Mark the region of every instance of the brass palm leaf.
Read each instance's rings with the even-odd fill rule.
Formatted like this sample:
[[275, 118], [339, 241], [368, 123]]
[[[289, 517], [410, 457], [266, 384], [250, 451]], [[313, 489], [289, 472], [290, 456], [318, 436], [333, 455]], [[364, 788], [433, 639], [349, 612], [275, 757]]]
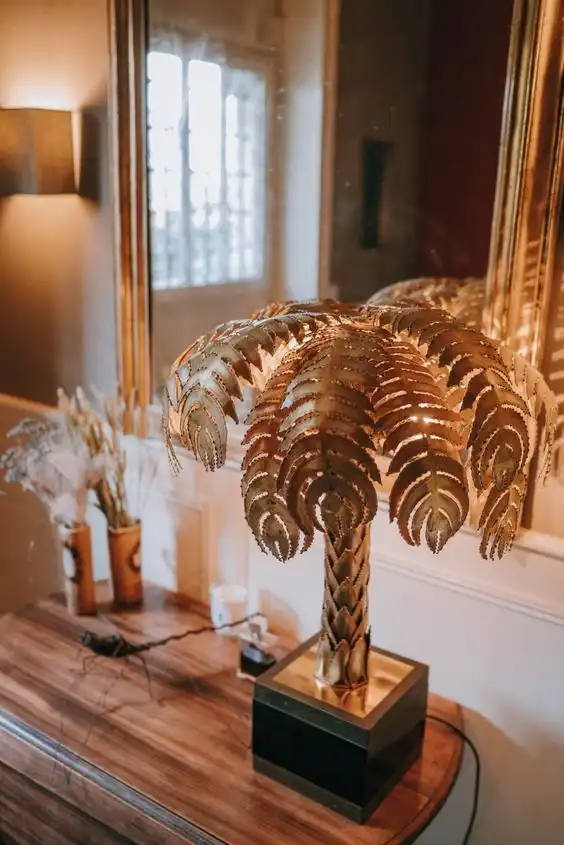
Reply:
[[393, 283], [379, 290], [369, 298], [368, 305], [382, 305], [395, 304], [399, 301], [406, 300], [424, 301], [443, 308], [449, 311], [449, 305], [459, 296], [460, 290], [469, 283], [475, 282], [475, 279], [460, 279], [449, 277], [421, 277]]
[[[245, 517], [259, 546], [263, 551], [271, 553], [283, 562], [295, 555], [301, 543], [303, 552], [313, 541], [313, 532], [305, 530], [302, 541], [302, 529], [290, 511], [285, 498], [278, 488], [279, 471], [282, 462], [280, 425], [288, 410], [283, 405], [288, 383], [296, 374], [300, 359], [295, 351], [289, 350], [274, 373], [267, 382], [246, 421], [249, 427], [242, 443], [248, 447], [242, 462], [242, 479], [241, 486], [244, 504]], [[314, 341], [310, 341], [309, 347], [314, 348]]]
[[335, 317], [337, 321], [348, 314], [353, 315], [357, 314], [358, 310], [357, 306], [351, 304], [343, 303], [330, 299], [323, 300], [293, 301], [272, 302], [264, 308], [254, 313], [251, 318], [254, 320], [286, 314], [293, 314], [306, 312], [311, 313], [321, 313]]
[[[341, 537], [373, 519], [377, 509], [375, 483], [381, 480], [372, 452], [373, 442], [369, 433], [372, 428], [370, 395], [374, 385], [370, 364], [374, 353], [373, 344], [359, 342], [361, 336], [356, 327], [342, 325], [325, 329], [315, 339], [320, 341], [312, 355], [308, 354], [308, 344], [299, 351], [303, 355], [296, 377], [288, 384], [286, 398], [287, 410], [280, 425], [282, 462], [279, 477], [279, 488], [303, 531], [309, 533], [315, 528], [335, 538]], [[366, 335], [363, 340], [370, 341], [372, 336]]]
[[523, 356], [503, 345], [499, 349], [502, 359], [508, 368], [513, 389], [527, 402], [534, 425], [531, 426], [530, 439], [535, 441], [537, 453], [537, 477], [544, 482], [550, 470], [554, 440], [554, 436], [558, 415], [558, 402], [541, 374]]
[[[167, 400], [176, 417], [176, 433], [182, 445], [190, 449], [208, 470], [214, 470], [224, 465], [226, 457], [227, 433], [226, 417], [239, 421], [234, 399], [242, 399], [242, 384], [254, 385], [253, 369], [261, 373], [265, 359], [273, 355], [279, 346], [301, 341], [331, 319], [328, 314], [303, 311], [295, 314], [287, 313], [256, 320], [234, 321], [200, 338], [179, 360], [180, 364], [173, 372], [166, 388]], [[177, 465], [171, 436], [167, 441], [172, 466]], [[165, 420], [164, 425], [169, 428], [169, 422]]]
[[383, 438], [382, 451], [391, 457], [388, 475], [397, 475], [390, 493], [390, 520], [396, 520], [402, 537], [411, 545], [420, 545], [423, 526], [428, 547], [436, 553], [462, 525], [468, 512], [468, 493], [459, 453], [462, 443], [461, 435], [462, 423], [458, 414], [449, 407], [445, 399], [444, 390], [416, 348], [389, 335], [385, 340], [384, 354], [375, 368], [378, 386], [372, 397], [374, 426]]
[[448, 277], [422, 277], [394, 283], [376, 292], [368, 301], [369, 305], [378, 305], [397, 304], [401, 301], [416, 301], [423, 302], [440, 307], [447, 311], [468, 326], [479, 329], [482, 324], [485, 299], [485, 280], [470, 277], [463, 279]]
[[529, 421], [530, 412], [526, 402], [512, 387], [510, 375], [497, 349], [482, 333], [465, 325], [440, 309], [420, 302], [402, 306], [387, 306], [371, 309], [375, 320], [381, 325], [387, 325], [392, 332], [407, 336], [422, 352], [426, 360], [445, 374], [447, 388], [452, 389], [451, 398], [455, 410], [459, 412], [472, 411], [469, 417], [472, 421], [465, 444], [470, 453], [470, 465], [474, 484], [480, 493], [487, 485], [486, 472], [491, 466], [494, 482], [499, 489], [507, 488], [530, 459]]
[[516, 476], [508, 487], [502, 490], [498, 489], [495, 485], [491, 487], [481, 513], [478, 525], [482, 532], [480, 551], [482, 557], [493, 559], [496, 555], [499, 559], [511, 546], [520, 524], [526, 490], [527, 480], [527, 474], [522, 472]]
[[461, 286], [457, 296], [450, 306], [446, 306], [446, 310], [448, 310], [462, 322], [467, 325], [477, 329], [482, 329], [483, 321], [486, 287], [484, 279], [469, 279], [465, 284]]

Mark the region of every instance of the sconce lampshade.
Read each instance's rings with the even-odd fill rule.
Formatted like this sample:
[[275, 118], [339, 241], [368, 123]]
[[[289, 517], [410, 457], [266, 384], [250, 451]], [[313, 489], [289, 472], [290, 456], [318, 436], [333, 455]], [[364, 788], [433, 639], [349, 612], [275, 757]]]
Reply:
[[0, 109], [0, 196], [4, 197], [19, 194], [71, 194], [76, 192], [73, 145], [72, 111], [24, 108], [26, 109]]

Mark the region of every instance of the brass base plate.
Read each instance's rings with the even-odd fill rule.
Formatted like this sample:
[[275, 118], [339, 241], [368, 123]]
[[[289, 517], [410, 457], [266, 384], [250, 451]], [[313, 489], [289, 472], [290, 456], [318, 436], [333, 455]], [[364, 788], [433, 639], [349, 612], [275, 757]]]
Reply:
[[295, 659], [272, 676], [272, 680], [281, 686], [347, 713], [359, 719], [368, 718], [373, 711], [383, 703], [385, 699], [397, 689], [414, 670], [414, 666], [395, 657], [373, 649], [369, 652], [368, 673], [369, 677], [367, 685], [351, 690], [337, 689], [321, 683], [314, 676], [317, 645], [313, 645], [306, 651], [297, 655]]

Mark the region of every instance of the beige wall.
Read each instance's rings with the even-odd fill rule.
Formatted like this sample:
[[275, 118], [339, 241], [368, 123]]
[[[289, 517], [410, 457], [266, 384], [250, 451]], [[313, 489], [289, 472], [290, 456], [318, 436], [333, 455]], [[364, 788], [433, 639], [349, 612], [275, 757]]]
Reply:
[[[337, 132], [335, 160], [333, 247], [331, 272], [332, 281], [343, 299], [363, 301], [377, 289], [407, 276], [410, 270], [414, 249], [414, 213], [417, 203], [417, 157], [419, 145], [419, 126], [425, 74], [429, 4], [426, 0], [346, 0], [342, 7], [339, 53]], [[390, 142], [391, 152], [382, 195], [382, 246], [375, 249], [360, 249], [361, 225], [362, 171], [361, 143], [365, 137]]]
[[0, 7], [0, 107], [35, 106], [87, 110], [95, 122], [101, 146], [99, 179], [101, 195], [98, 203], [75, 196], [34, 197], [25, 195], [0, 200], [0, 313], [3, 317], [0, 338], [0, 391], [52, 404], [59, 383], [71, 389], [78, 383], [93, 383], [109, 391], [115, 381], [115, 348], [112, 225], [106, 147], [106, 91], [108, 62], [106, 0], [2, 0]]

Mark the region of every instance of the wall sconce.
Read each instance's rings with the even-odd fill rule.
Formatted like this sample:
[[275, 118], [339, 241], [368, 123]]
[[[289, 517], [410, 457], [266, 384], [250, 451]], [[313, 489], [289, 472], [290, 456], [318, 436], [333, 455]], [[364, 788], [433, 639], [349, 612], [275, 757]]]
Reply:
[[73, 194], [77, 192], [75, 174], [72, 111], [25, 108], [0, 109], [0, 198], [20, 194], [44, 195]]

